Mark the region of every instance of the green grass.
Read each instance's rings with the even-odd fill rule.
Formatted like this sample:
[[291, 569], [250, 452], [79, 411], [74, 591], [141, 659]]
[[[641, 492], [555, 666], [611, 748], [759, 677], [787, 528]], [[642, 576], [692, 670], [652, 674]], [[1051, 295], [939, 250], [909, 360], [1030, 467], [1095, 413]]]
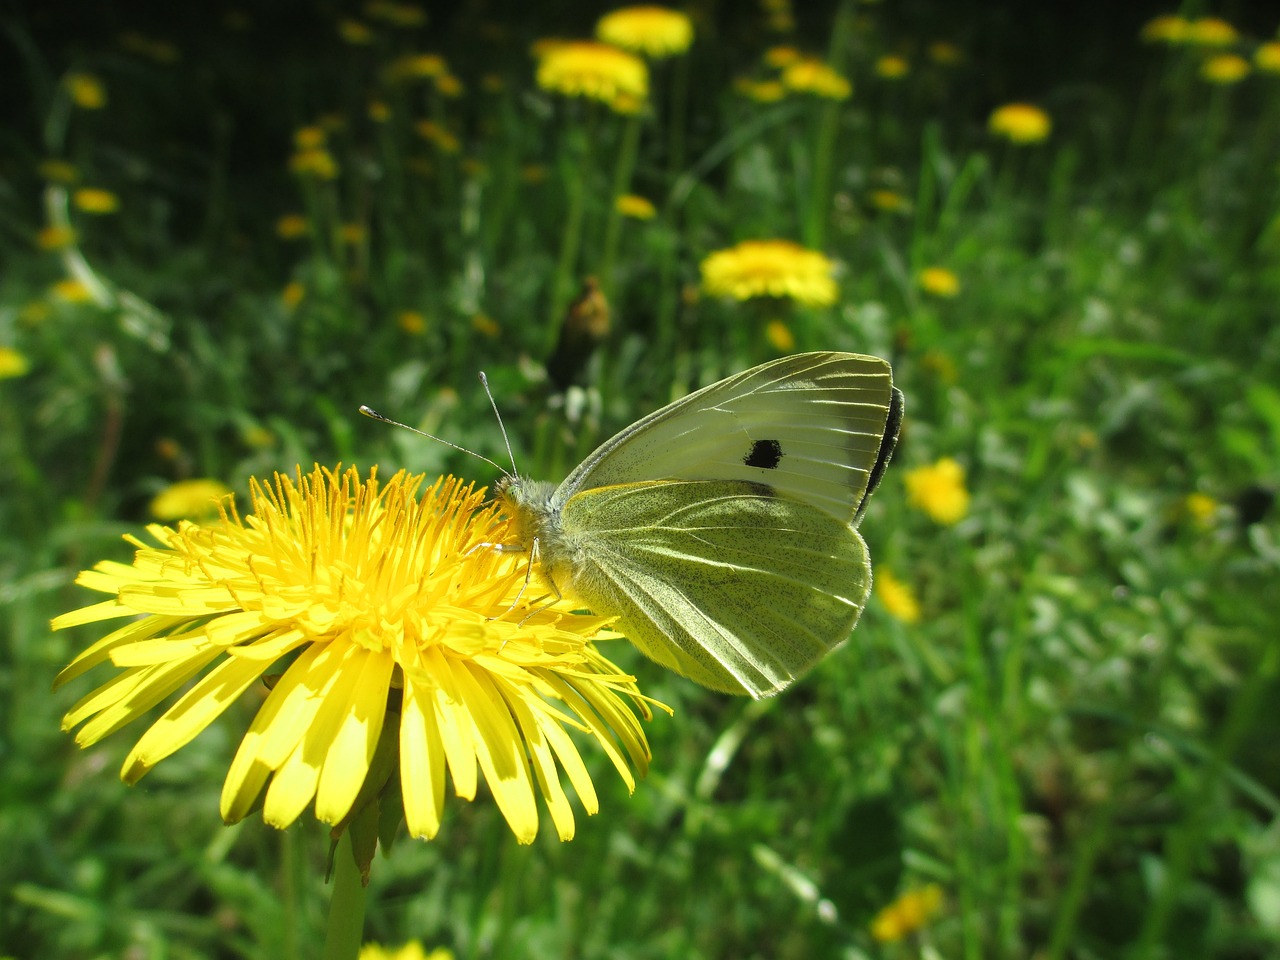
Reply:
[[[773, 356], [763, 325], [784, 319], [801, 349], [837, 348], [888, 356], [908, 403], [900, 451], [861, 528], [876, 561], [916, 591], [924, 616], [906, 625], [873, 600], [852, 640], [785, 695], [759, 704], [716, 695], [665, 673], [620, 643], [609, 652], [676, 713], [649, 722], [654, 767], [632, 796], [588, 748], [602, 809], [562, 845], [546, 821], [535, 845], [519, 848], [490, 800], [452, 801], [436, 841], [400, 841], [373, 865], [366, 938], [449, 947], [457, 957], [1166, 957], [1263, 958], [1280, 952], [1280, 786], [1277, 513], [1252, 510], [1280, 480], [1280, 76], [1257, 73], [1228, 88], [1199, 79], [1203, 50], [1140, 44], [1135, 29], [1105, 43], [1133, 68], [1095, 75], [1053, 58], [1035, 64], [943, 3], [911, 11], [846, 4], [803, 16], [798, 38], [767, 33], [755, 14], [702, 22], [688, 61], [654, 67], [652, 113], [636, 121], [537, 89], [527, 45], [542, 35], [588, 35], [597, 11], [585, 5], [555, 21], [443, 17], [416, 31], [377, 27], [372, 46], [344, 45], [323, 9], [257, 15], [256, 23], [116, 22], [108, 11], [70, 31], [10, 12], [2, 26], [22, 79], [19, 114], [2, 129], [0, 342], [30, 359], [27, 375], [0, 381], [0, 952], [19, 957], [304, 957], [318, 954], [328, 899], [325, 831], [310, 820], [279, 834], [252, 818], [230, 829], [218, 820], [219, 785], [253, 708], [244, 703], [130, 789], [115, 776], [141, 724], [80, 752], [58, 723], [87, 685], [50, 694], [53, 675], [97, 633], [48, 631], [48, 618], [89, 601], [73, 576], [102, 558], [126, 559], [153, 494], [183, 476], [216, 477], [244, 494], [249, 476], [337, 462], [496, 479], [480, 462], [356, 415], [361, 402], [503, 462], [501, 438], [475, 372], [486, 370], [522, 471], [556, 480], [613, 431], [689, 389]], [[807, 241], [840, 263], [841, 301], [827, 311], [696, 298], [700, 259], [743, 238]], [[762, 105], [733, 93], [735, 75], [769, 76], [759, 59], [768, 45], [793, 39], [850, 76], [856, 92], [840, 104], [797, 96]], [[566, 399], [541, 376], [566, 307], [586, 275], [601, 274], [614, 327]], [[906, 502], [904, 475], [945, 456], [965, 466], [969, 515], [943, 527]], [[942, 912], [901, 944], [877, 943], [869, 922], [900, 893], [933, 882], [946, 894]], [[1016, 148], [986, 134], [989, 110], [1020, 98], [1038, 102], [1055, 120], [1047, 143]], [[458, 98], [381, 79], [397, 55], [440, 52], [466, 86]], [[36, 172], [51, 157], [121, 198], [117, 214], [84, 215]], [[329, 117], [334, 181], [289, 175], [293, 132]], [[104, 305], [66, 303], [48, 293], [77, 257], [106, 287]], [[61, 79], [69, 69], [96, 73], [109, 95], [101, 111], [73, 107]], [[72, 252], [38, 251], [36, 231], [65, 217], [80, 237]], [[953, 299], [924, 294], [916, 277], [928, 265], [951, 269], [962, 285]], [[648, 196], [659, 215], [646, 223], [611, 216], [615, 192]], [[173, 63], [119, 43], [129, 30], [174, 44]], [[875, 76], [876, 57], [906, 50], [913, 70], [897, 82]], [[968, 61], [942, 68], [924, 54], [933, 39], [959, 41]], [[455, 133], [456, 154], [414, 132], [424, 118]], [[307, 235], [282, 241], [274, 224], [291, 211], [308, 217]], [[1211, 496], [1218, 509], [1199, 524], [1182, 507], [1192, 492]], [[894, 188], [910, 209], [884, 213], [869, 197]], [[417, 335], [397, 324], [403, 310], [426, 319]], [[386, 103], [389, 120], [369, 120], [369, 101]], [[1261, 38], [1247, 34], [1234, 47], [1248, 57]]]

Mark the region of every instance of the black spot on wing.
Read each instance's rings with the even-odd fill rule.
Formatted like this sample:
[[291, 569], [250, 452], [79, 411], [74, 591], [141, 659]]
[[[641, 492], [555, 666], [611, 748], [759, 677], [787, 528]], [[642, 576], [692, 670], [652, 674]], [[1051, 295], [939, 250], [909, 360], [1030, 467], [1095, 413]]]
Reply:
[[776, 439], [755, 441], [750, 450], [743, 458], [743, 463], [747, 466], [768, 469], [776, 469], [783, 458], [783, 454], [780, 442]]

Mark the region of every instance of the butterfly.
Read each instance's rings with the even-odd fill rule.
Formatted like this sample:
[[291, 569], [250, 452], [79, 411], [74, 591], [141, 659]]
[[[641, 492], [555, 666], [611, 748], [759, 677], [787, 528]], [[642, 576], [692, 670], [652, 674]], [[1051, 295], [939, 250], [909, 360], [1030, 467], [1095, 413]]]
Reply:
[[905, 403], [886, 360], [852, 353], [814, 351], [761, 364], [690, 394], [646, 416], [601, 445], [559, 485], [507, 474], [495, 486], [495, 499], [509, 519], [515, 541], [556, 595], [567, 597], [599, 615], [618, 617], [614, 627], [651, 659], [710, 689], [762, 698], [783, 690], [849, 637], [869, 596], [872, 576], [868, 548], [856, 528], [895, 448]]

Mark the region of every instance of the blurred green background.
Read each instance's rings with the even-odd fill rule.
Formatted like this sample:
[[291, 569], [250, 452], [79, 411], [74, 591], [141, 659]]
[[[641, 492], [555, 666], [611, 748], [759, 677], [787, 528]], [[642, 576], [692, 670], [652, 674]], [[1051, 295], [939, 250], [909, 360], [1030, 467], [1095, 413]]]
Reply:
[[[98, 633], [48, 631], [49, 618], [92, 599], [71, 583], [80, 568], [132, 555], [121, 535], [192, 509], [156, 498], [182, 480], [212, 480], [244, 495], [249, 477], [340, 462], [495, 480], [479, 460], [357, 416], [361, 402], [504, 463], [501, 435], [475, 374], [487, 372], [522, 471], [556, 481], [615, 430], [692, 388], [791, 350], [839, 349], [887, 356], [908, 402], [901, 447], [863, 523], [879, 587], [853, 639], [784, 696], [757, 705], [703, 691], [622, 648], [609, 651], [676, 714], [649, 723], [654, 768], [631, 797], [590, 750], [602, 807], [571, 842], [518, 847], [489, 799], [453, 803], [437, 840], [399, 843], [373, 870], [367, 936], [391, 944], [413, 939], [461, 957], [1272, 957], [1280, 950], [1280, 724], [1276, 721], [1280, 564], [1274, 494], [1280, 473], [1280, 21], [1265, 5], [810, 3], [691, 4], [692, 47], [648, 64], [648, 99], [630, 105], [566, 95], [536, 82], [551, 39], [589, 39], [607, 5], [300, 3], [172, 9], [167, 3], [11, 4], [0, 8], [8, 79], [0, 93], [0, 718], [0, 953], [41, 958], [315, 956], [323, 932], [325, 831], [220, 825], [217, 792], [251, 708], [233, 712], [131, 789], [116, 774], [141, 725], [80, 752], [58, 722], [84, 688], [49, 693], [53, 675]], [[833, 305], [714, 296], [701, 282], [705, 257], [750, 239], [789, 239], [830, 257], [839, 292]], [[993, 110], [1020, 101], [1041, 110], [1052, 129], [1021, 144], [991, 128]], [[787, 67], [821, 62], [851, 86], [848, 97], [805, 91]]]

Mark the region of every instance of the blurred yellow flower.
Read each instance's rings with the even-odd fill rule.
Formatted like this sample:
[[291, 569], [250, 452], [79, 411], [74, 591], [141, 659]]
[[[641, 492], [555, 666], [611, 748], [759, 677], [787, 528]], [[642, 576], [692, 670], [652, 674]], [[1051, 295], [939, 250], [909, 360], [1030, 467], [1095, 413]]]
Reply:
[[910, 201], [900, 193], [889, 189], [880, 189], [872, 192], [869, 197], [871, 205], [884, 212], [909, 212], [911, 207]]
[[231, 507], [208, 524], [148, 525], [150, 544], [132, 536], [134, 563], [105, 562], [81, 574], [76, 582], [109, 598], [55, 618], [54, 629], [119, 620], [57, 676], [57, 687], [103, 665], [114, 674], [65, 713], [62, 725], [86, 748], [178, 694], [135, 743], [120, 774], [131, 785], [200, 734], [253, 686], [257, 712], [240, 742], [223, 784], [220, 813], [231, 824], [260, 808], [265, 823], [285, 829], [310, 807], [322, 823], [344, 826], [368, 800], [393, 791], [411, 837], [432, 838], [441, 827], [447, 785], [470, 801], [484, 783], [520, 844], [536, 839], [542, 800], [561, 840], [573, 838], [576, 821], [565, 782], [589, 816], [599, 810], [598, 796], [573, 732], [600, 746], [629, 790], [647, 769], [650, 753], [641, 722], [651, 711], [632, 679], [602, 655], [594, 642], [609, 619], [571, 612], [573, 605], [529, 600], [525, 582], [528, 557], [480, 547], [510, 538], [496, 506], [458, 480], [397, 474], [388, 480], [315, 468], [307, 474], [252, 482], [246, 515]]
[[789, 353], [795, 348], [795, 337], [791, 329], [782, 320], [774, 319], [766, 324], [764, 331], [766, 341], [779, 353]]
[[64, 184], [73, 184], [78, 178], [78, 172], [74, 165], [62, 160], [50, 159], [39, 162], [37, 169], [38, 174], [44, 179], [50, 182]]
[[435, 79], [448, 73], [448, 67], [444, 58], [436, 54], [415, 54], [403, 56], [391, 62], [386, 71], [388, 80], [399, 81], [414, 79]]
[[1031, 144], [1043, 141], [1050, 135], [1052, 124], [1047, 113], [1036, 106], [1024, 103], [1012, 103], [997, 108], [989, 117], [989, 128], [992, 133], [1003, 137], [1016, 144]]
[[374, 33], [368, 25], [358, 20], [350, 18], [344, 18], [338, 22], [338, 35], [345, 43], [356, 46], [371, 45], [374, 39]]
[[420, 312], [412, 310], [402, 310], [397, 313], [396, 320], [398, 326], [403, 332], [412, 336], [420, 336], [426, 331], [427, 325], [426, 317]]
[[282, 239], [290, 240], [305, 236], [309, 229], [309, 222], [304, 215], [297, 213], [289, 213], [278, 218], [275, 227], [276, 234]]
[[255, 423], [244, 427], [241, 432], [241, 439], [247, 446], [257, 449], [264, 449], [274, 446], [276, 442], [276, 436], [269, 428]]
[[74, 245], [77, 241], [77, 235], [74, 229], [65, 225], [53, 225], [45, 227], [38, 231], [36, 238], [36, 244], [39, 249], [47, 251], [61, 250]]
[[1280, 41], [1273, 41], [1259, 45], [1254, 54], [1254, 65], [1260, 71], [1270, 73], [1280, 73]]
[[692, 43], [694, 34], [692, 22], [684, 13], [660, 6], [634, 6], [615, 10], [601, 17], [596, 26], [596, 38], [617, 47], [657, 59], [665, 58], [686, 52]]
[[954, 272], [942, 267], [933, 266], [922, 269], [918, 275], [917, 281], [921, 289], [932, 295], [945, 298], [953, 298], [959, 294], [961, 287], [960, 280]]
[[281, 294], [281, 299], [286, 308], [292, 310], [304, 299], [306, 291], [305, 286], [299, 281], [290, 281], [284, 288]]
[[772, 103], [780, 101], [786, 96], [787, 90], [780, 81], [772, 80], [756, 81], [748, 77], [740, 77], [734, 80], [734, 90], [740, 94], [760, 103]]
[[910, 71], [910, 65], [906, 58], [896, 55], [886, 55], [879, 58], [874, 65], [875, 73], [884, 79], [899, 79], [906, 76]]
[[364, 12], [371, 19], [380, 20], [393, 26], [405, 28], [420, 26], [426, 23], [427, 15], [423, 8], [413, 4], [394, 2], [390, 0], [371, 0], [364, 5]]
[[293, 135], [294, 146], [299, 151], [317, 150], [325, 146], [327, 139], [327, 133], [321, 125], [312, 125], [297, 129]]
[[83, 212], [100, 215], [114, 213], [119, 209], [120, 202], [117, 196], [111, 191], [99, 188], [81, 188], [73, 192], [72, 199], [74, 206]]
[[105, 87], [100, 79], [92, 73], [78, 71], [69, 73], [63, 78], [63, 84], [70, 98], [75, 105], [85, 110], [95, 110], [103, 108], [107, 102], [107, 96]]
[[486, 314], [479, 313], [472, 316], [470, 320], [472, 328], [478, 333], [490, 339], [496, 338], [500, 334], [501, 329], [498, 323]]
[[1238, 31], [1227, 21], [1214, 17], [1202, 17], [1191, 22], [1185, 38], [1188, 43], [1204, 47], [1219, 47], [1228, 46], [1236, 42], [1239, 38]]
[[412, 941], [399, 948], [386, 948], [376, 944], [365, 944], [361, 947], [357, 960], [454, 960], [454, 954], [446, 948], [436, 948], [429, 955], [418, 941]]
[[1175, 15], [1160, 15], [1149, 21], [1143, 26], [1140, 36], [1144, 42], [1173, 44], [1185, 42], [1192, 26], [1186, 18]]
[[12, 347], [0, 346], [0, 380], [19, 378], [28, 373], [30, 369], [30, 361], [24, 354]]
[[742, 300], [758, 297], [789, 298], [807, 306], [830, 306], [838, 298], [838, 288], [834, 276], [834, 263], [822, 254], [786, 240], [743, 241], [734, 247], [714, 252], [701, 262], [702, 287], [710, 295]]
[[415, 132], [421, 137], [434, 145], [442, 152], [448, 154], [455, 154], [460, 152], [461, 146], [457, 136], [435, 121], [429, 120], [421, 120], [414, 124]]
[[1178, 512], [1181, 516], [1190, 520], [1192, 524], [1202, 529], [1211, 528], [1219, 510], [1219, 504], [1215, 499], [1206, 494], [1198, 492], [1194, 492], [1185, 496], [1180, 502]]
[[905, 892], [896, 900], [881, 910], [872, 921], [871, 928], [873, 938], [883, 943], [897, 942], [923, 927], [941, 910], [943, 903], [943, 890], [936, 884], [929, 884], [921, 888]]
[[162, 437], [155, 440], [154, 449], [157, 455], [162, 459], [174, 462], [178, 461], [180, 457], [185, 457], [185, 453], [182, 447], [178, 441], [170, 437]]
[[319, 180], [334, 180], [338, 175], [338, 166], [335, 160], [328, 150], [320, 148], [302, 150], [293, 154], [289, 161], [289, 169], [296, 175], [306, 177], [313, 177]]
[[366, 113], [370, 120], [376, 123], [384, 123], [390, 119], [391, 115], [391, 110], [389, 106], [385, 101], [379, 100], [374, 100], [369, 102], [366, 109]]
[[51, 295], [56, 299], [66, 303], [81, 304], [94, 302], [94, 295], [87, 285], [77, 278], [66, 278], [53, 284], [50, 289]]
[[782, 72], [781, 81], [785, 87], [797, 92], [812, 94], [819, 97], [837, 100], [844, 100], [851, 96], [852, 86], [849, 81], [824, 62], [815, 58], [804, 58], [786, 67]]
[[928, 56], [935, 63], [941, 66], [953, 66], [962, 62], [964, 57], [961, 49], [954, 44], [947, 41], [933, 41], [928, 48]]
[[642, 220], [652, 219], [656, 214], [656, 210], [652, 202], [641, 196], [629, 194], [617, 197], [615, 203], [616, 209], [621, 215]]
[[914, 591], [910, 586], [893, 575], [888, 569], [876, 568], [873, 582], [873, 588], [876, 595], [888, 613], [896, 619], [907, 624], [915, 624], [921, 620], [921, 609]]
[[221, 501], [233, 492], [226, 485], [215, 479], [201, 478], [175, 482], [154, 497], [149, 506], [149, 511], [154, 518], [164, 521], [209, 519], [218, 516]]
[[633, 54], [605, 44], [585, 41], [564, 42], [553, 46], [541, 57], [536, 76], [538, 85], [546, 90], [568, 96], [581, 96], [599, 100], [619, 112], [633, 112], [636, 103], [643, 104], [648, 95], [648, 70], [644, 61]]
[[367, 235], [366, 230], [363, 224], [356, 222], [348, 222], [341, 225], [338, 231], [338, 237], [341, 243], [350, 246], [354, 246], [362, 244], [365, 240]]
[[1201, 66], [1200, 75], [1207, 82], [1219, 85], [1229, 85], [1237, 83], [1244, 79], [1250, 72], [1249, 62], [1239, 55], [1229, 53], [1215, 55], [1207, 59]]
[[765, 51], [763, 59], [767, 65], [776, 69], [781, 69], [801, 61], [803, 57], [799, 50], [791, 46], [774, 46]]
[[463, 93], [465, 89], [463, 82], [456, 76], [452, 74], [445, 74], [435, 78], [434, 83], [437, 90], [442, 96], [450, 98], [460, 97]]
[[949, 525], [957, 523], [967, 515], [970, 497], [965, 485], [965, 470], [957, 461], [951, 458], [941, 458], [934, 464], [916, 468], [907, 472], [904, 477], [908, 504], [924, 511], [938, 524]]

